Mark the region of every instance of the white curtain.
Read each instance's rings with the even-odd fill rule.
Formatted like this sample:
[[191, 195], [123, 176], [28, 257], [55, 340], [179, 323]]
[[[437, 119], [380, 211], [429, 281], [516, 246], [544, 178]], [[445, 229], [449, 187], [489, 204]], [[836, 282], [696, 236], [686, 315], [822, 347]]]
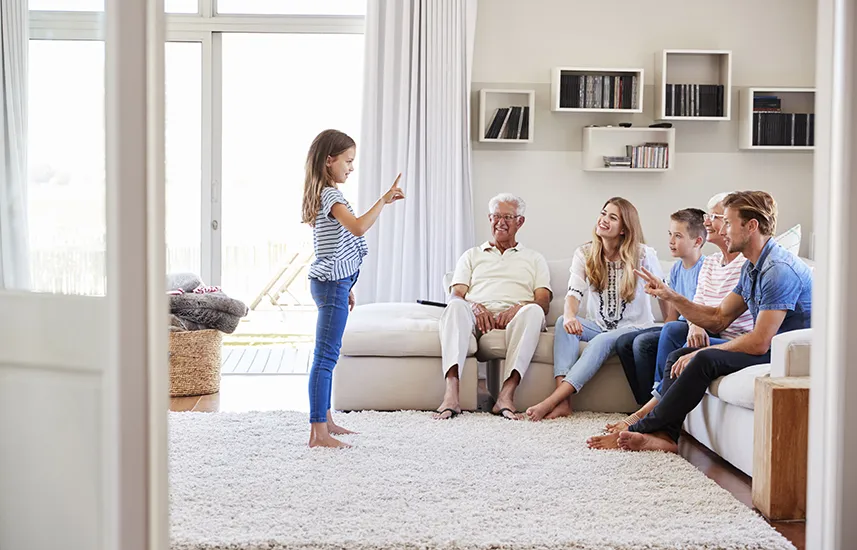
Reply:
[[28, 8], [28, 0], [0, 0], [0, 289], [23, 289], [29, 287], [29, 269], [27, 223], [27, 110]]
[[358, 146], [359, 206], [361, 213], [389, 189], [399, 171], [403, 174], [401, 185], [407, 199], [386, 207], [367, 237], [370, 252], [363, 265], [355, 294], [359, 303], [430, 299], [443, 301], [442, 276], [453, 268], [459, 255], [474, 244], [470, 148], [470, 87], [477, 0], [368, 0], [366, 20], [366, 46], [362, 133]]

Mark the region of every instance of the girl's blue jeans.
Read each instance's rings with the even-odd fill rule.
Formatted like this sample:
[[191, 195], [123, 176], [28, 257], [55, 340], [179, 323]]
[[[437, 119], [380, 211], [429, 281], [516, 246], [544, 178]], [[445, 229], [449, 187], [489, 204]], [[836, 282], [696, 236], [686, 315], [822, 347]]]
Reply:
[[343, 279], [331, 281], [310, 280], [311, 293], [318, 309], [314, 354], [309, 381], [310, 423], [327, 422], [327, 413], [330, 408], [331, 398], [332, 374], [339, 357], [342, 339], [349, 311], [348, 296], [358, 276], [358, 272]]

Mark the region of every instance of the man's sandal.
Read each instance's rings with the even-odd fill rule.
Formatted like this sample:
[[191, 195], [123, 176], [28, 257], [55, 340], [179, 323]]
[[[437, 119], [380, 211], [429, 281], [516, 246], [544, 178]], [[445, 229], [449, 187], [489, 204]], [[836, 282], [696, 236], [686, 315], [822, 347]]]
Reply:
[[446, 412], [451, 412], [450, 416], [446, 417], [439, 416], [437, 419], [440, 420], [446, 420], [451, 419], [455, 417], [460, 414], [460, 411], [457, 411], [451, 408], [447, 408], [445, 409], [436, 411], [434, 411], [440, 415], [444, 414]]

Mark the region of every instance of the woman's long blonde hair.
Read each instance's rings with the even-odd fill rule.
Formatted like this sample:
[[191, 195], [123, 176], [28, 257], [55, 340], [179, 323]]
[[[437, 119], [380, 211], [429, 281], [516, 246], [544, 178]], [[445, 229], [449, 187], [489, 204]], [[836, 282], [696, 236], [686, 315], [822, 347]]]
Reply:
[[[602, 209], [611, 203], [619, 209], [623, 233], [620, 237], [621, 241], [619, 252], [620, 258], [624, 263], [622, 278], [619, 287], [620, 295], [625, 302], [632, 302], [636, 293], [637, 277], [634, 271], [640, 265], [641, 257], [641, 244], [645, 243], [637, 209], [626, 199], [619, 197], [615, 197], [607, 200]], [[607, 289], [608, 283], [608, 273], [607, 264], [601, 239], [593, 228], [593, 239], [586, 258], [586, 275], [592, 286], [602, 291]]]
[[356, 146], [354, 140], [346, 134], [337, 130], [329, 129], [321, 132], [313, 141], [308, 152], [305, 167], [305, 181], [302, 204], [302, 222], [314, 226], [321, 204], [321, 192], [326, 187], [336, 186], [327, 168], [327, 158], [335, 157]]

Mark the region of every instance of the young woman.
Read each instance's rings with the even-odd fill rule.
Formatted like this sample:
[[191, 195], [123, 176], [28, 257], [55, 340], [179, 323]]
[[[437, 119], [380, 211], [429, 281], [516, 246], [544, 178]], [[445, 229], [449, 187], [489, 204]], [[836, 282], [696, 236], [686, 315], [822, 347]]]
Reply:
[[[554, 365], [556, 389], [549, 397], [526, 411], [528, 417], [535, 421], [566, 416], [571, 413], [570, 397], [582, 388], [596, 373], [607, 358], [614, 352], [616, 339], [623, 334], [654, 325], [654, 317], [649, 296], [645, 294], [643, 282], [633, 271], [641, 266], [660, 277], [662, 272], [654, 249], [645, 245], [637, 209], [626, 199], [616, 197], [608, 200], [598, 216], [591, 241], [578, 248], [574, 253], [563, 316], [556, 323], [554, 346]], [[579, 341], [589, 342], [583, 353], [579, 353]], [[585, 303], [585, 311], [580, 311], [581, 303]]]

